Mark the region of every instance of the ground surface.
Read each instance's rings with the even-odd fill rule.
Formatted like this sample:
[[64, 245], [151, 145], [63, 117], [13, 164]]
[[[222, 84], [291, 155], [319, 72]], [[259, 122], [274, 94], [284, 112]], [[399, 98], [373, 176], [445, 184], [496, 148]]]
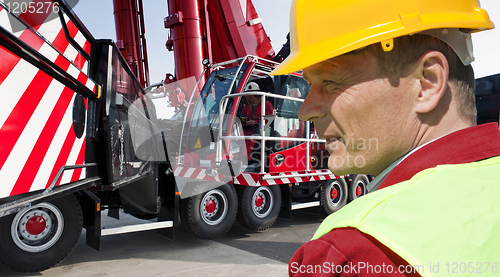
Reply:
[[[5, 268], [0, 267], [0, 276], [6, 277], [21, 276], [46, 276], [55, 277], [62, 276], [66, 277], [79, 276], [85, 277], [96, 276], [118, 276], [122, 277], [133, 276], [143, 277], [158, 276], [287, 276], [287, 262], [293, 254], [302, 244], [310, 239], [324, 217], [316, 214], [311, 210], [293, 211], [293, 220], [279, 219], [273, 227], [267, 230], [260, 232], [249, 231], [236, 223], [227, 235], [216, 241], [207, 241], [198, 239], [186, 233], [182, 227], [175, 228], [175, 239], [171, 241], [156, 234], [156, 231], [147, 231], [103, 237], [101, 241], [101, 251], [96, 251], [85, 244], [85, 230], [75, 249], [62, 263], [51, 269], [35, 274], [21, 274], [13, 272]], [[119, 222], [103, 215], [103, 225], [110, 226]], [[123, 224], [136, 220], [123, 215], [120, 220]]]

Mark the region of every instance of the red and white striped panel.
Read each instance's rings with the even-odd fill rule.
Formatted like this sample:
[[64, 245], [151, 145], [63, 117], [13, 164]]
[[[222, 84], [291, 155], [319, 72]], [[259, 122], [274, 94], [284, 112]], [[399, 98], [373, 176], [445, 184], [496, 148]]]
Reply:
[[235, 178], [234, 179], [234, 184], [244, 185], [249, 186], [259, 186], [263, 185], [264, 180], [261, 180], [261, 177], [265, 174], [243, 172]]
[[187, 167], [177, 166], [174, 171], [174, 176], [176, 177], [180, 177], [199, 180], [214, 181], [220, 182], [224, 177], [223, 175], [219, 174], [217, 176], [213, 177], [206, 175], [206, 172], [207, 168], [197, 167]]
[[[54, 46], [59, 52], [64, 53], [65, 57], [69, 60], [79, 69], [83, 72], [87, 74], [88, 72], [88, 64], [85, 60], [82, 55], [77, 55], [78, 53], [76, 49], [70, 44], [64, 49], [60, 49], [54, 45]], [[91, 48], [90, 44], [83, 35], [80, 31], [70, 19], [64, 14], [64, 17], [68, 31], [78, 45], [90, 56], [90, 52]], [[47, 29], [41, 27], [38, 32], [45, 37], [44, 31]], [[57, 18], [56, 21], [60, 22], [59, 18]]]
[[[244, 172], [232, 179], [234, 184], [250, 186], [262, 186], [282, 184], [298, 183], [305, 182], [326, 180], [340, 178], [327, 170], [315, 170], [311, 171], [292, 172], [280, 173], [254, 173]], [[219, 181], [224, 180], [224, 176], [220, 174], [215, 178], [208, 176], [205, 172], [207, 168], [193, 167], [183, 167], [179, 166], [174, 170], [174, 174], [176, 177], [180, 177], [199, 180], [214, 181]], [[310, 176], [298, 177], [292, 177], [299, 174], [307, 174]], [[274, 179], [266, 179], [267, 178], [277, 176], [282, 178]]]
[[[252, 173], [243, 173], [236, 178], [235, 184], [238, 184], [252, 186], [261, 186], [285, 184], [307, 182], [314, 181], [318, 181], [339, 178], [328, 170], [314, 170], [312, 171], [289, 172], [277, 173], [254, 174]], [[310, 176], [294, 177], [295, 176], [300, 175], [307, 174]], [[276, 177], [278, 176], [281, 178], [273, 179], [266, 179], [272, 177]], [[245, 176], [249, 174], [253, 176]]]
[[[0, 47], [0, 59], [3, 63], [0, 67], [0, 137], [0, 149], [0, 198], [37, 190], [47, 188], [62, 165], [84, 164], [85, 136], [77, 140], [72, 127], [72, 110], [75, 93], [37, 68], [19, 57]], [[76, 52], [65, 38], [59, 19], [47, 20], [48, 14], [21, 14], [20, 17], [31, 26], [13, 34], [65, 70], [93, 91], [96, 85], [79, 69], [87, 69], [87, 61]], [[57, 184], [64, 183], [84, 178], [85, 170], [80, 169], [65, 172]], [[5, 9], [0, 9], [0, 25], [10, 31], [9, 15]], [[70, 34], [85, 46], [89, 44], [77, 36], [78, 32], [70, 28]], [[38, 34], [43, 34], [43, 40]], [[67, 59], [60, 54], [66, 55]]]
[[227, 180], [232, 180], [236, 184], [242, 184], [252, 186], [258, 186], [260, 185], [259, 181], [262, 174], [250, 173], [242, 173], [235, 178], [231, 178], [230, 176], [225, 176], [219, 173], [215, 178], [210, 176], [206, 175], [206, 170], [209, 168], [199, 167], [189, 167], [177, 166], [174, 171], [174, 176], [196, 180], [213, 181], [218, 181], [225, 180], [227, 183]]
[[[333, 174], [330, 170], [314, 170], [316, 171], [312, 171], [312, 173], [316, 173], [317, 175], [312, 176], [309, 181], [320, 181], [324, 180], [335, 179], [343, 177], [344, 176], [337, 176]], [[325, 174], [328, 173], [328, 175], [322, 175]]]
[[[88, 68], [88, 63], [66, 39], [58, 16], [54, 18], [49, 17], [50, 13], [30, 13], [28, 12], [22, 13], [17, 17], [9, 13], [5, 8], [0, 11], [0, 25], [19, 38], [54, 63], [58, 61], [69, 68], [66, 70], [73, 78], [78, 79], [80, 73], [87, 74]], [[68, 31], [71, 37], [90, 55], [90, 44], [69, 18], [64, 15]], [[10, 23], [14, 21], [24, 24], [28, 24], [24, 30], [14, 32]], [[95, 83], [90, 79], [83, 83], [89, 89], [93, 91], [95, 87]], [[30, 2], [35, 4], [39, 2], [46, 4], [48, 0], [35, 0]]]

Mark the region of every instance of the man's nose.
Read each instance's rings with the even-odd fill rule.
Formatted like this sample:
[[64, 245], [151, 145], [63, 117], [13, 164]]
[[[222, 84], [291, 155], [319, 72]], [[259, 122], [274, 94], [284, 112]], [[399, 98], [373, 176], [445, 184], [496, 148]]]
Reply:
[[316, 86], [312, 85], [308, 94], [306, 98], [299, 108], [298, 112], [298, 116], [300, 120], [307, 121], [313, 121], [318, 118], [325, 116], [325, 112], [324, 103], [327, 99], [321, 99], [321, 94]]

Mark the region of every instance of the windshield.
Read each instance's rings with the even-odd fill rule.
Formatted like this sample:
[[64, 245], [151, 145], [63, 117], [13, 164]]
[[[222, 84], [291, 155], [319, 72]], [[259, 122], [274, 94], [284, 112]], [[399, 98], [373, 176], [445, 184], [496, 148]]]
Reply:
[[[191, 122], [191, 128], [189, 137], [188, 148], [191, 152], [197, 150], [210, 146], [213, 147], [213, 144], [217, 139], [219, 120], [219, 104], [222, 97], [228, 94], [231, 88], [231, 93], [234, 93], [238, 87], [242, 76], [248, 65], [244, 65], [237, 75], [237, 67], [220, 70], [212, 73], [206, 83], [198, 99], [192, 121]], [[233, 101], [229, 101], [226, 110], [230, 110]], [[234, 80], [235, 80], [232, 89], [231, 86]]]

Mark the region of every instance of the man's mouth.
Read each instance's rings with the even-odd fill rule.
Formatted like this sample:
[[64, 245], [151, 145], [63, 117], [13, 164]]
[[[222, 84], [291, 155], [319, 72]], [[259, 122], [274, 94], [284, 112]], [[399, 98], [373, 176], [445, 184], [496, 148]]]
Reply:
[[326, 147], [329, 152], [333, 151], [337, 149], [338, 149], [338, 143], [343, 143], [343, 139], [341, 138], [333, 137], [335, 138], [330, 138], [326, 139]]

